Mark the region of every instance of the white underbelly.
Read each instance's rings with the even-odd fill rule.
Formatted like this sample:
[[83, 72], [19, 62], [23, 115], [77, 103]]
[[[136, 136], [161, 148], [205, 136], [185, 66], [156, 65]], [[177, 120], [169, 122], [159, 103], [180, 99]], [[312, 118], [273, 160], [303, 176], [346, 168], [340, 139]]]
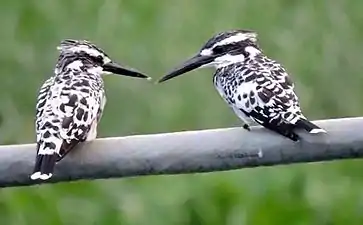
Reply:
[[256, 123], [252, 118], [248, 116], [239, 109], [237, 107], [233, 106], [231, 106], [231, 107], [236, 115], [237, 115], [239, 119], [240, 119], [245, 123], [249, 125], [256, 124]]

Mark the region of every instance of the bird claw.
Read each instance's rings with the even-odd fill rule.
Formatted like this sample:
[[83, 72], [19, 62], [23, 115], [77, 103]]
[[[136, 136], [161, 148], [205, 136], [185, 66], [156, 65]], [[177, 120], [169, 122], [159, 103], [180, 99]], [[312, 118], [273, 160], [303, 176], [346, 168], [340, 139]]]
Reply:
[[244, 124], [243, 127], [245, 129], [249, 131], [251, 131], [251, 130], [248, 124]]

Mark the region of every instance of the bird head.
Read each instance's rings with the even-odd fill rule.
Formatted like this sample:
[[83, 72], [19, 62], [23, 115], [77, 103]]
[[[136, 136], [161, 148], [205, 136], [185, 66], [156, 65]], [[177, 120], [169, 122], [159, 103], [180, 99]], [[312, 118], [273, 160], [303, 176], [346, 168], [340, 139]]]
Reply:
[[86, 69], [94, 69], [98, 70], [102, 74], [113, 74], [122, 75], [141, 78], [150, 78], [142, 73], [134, 69], [126, 68], [122, 66], [110, 59], [108, 55], [101, 49], [87, 40], [80, 40], [66, 39], [61, 41], [60, 45], [56, 48], [61, 52], [60, 60], [64, 58], [65, 64], [70, 65], [78, 69], [81, 67], [86, 67], [85, 62], [92, 67]]
[[247, 58], [261, 53], [261, 52], [257, 44], [257, 33], [253, 31], [247, 30], [232, 30], [228, 31], [219, 33], [208, 40], [196, 55], [187, 60], [180, 66], [173, 70], [158, 81], [160, 83], [188, 72], [199, 68], [208, 67], [212, 66], [218, 69], [235, 63], [242, 62]]

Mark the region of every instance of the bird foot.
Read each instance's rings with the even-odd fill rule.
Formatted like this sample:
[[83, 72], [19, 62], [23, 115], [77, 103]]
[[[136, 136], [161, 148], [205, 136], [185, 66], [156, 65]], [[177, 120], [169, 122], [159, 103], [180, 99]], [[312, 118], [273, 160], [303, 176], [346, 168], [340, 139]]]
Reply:
[[251, 131], [250, 126], [248, 124], [244, 124], [243, 127], [245, 129], [249, 131]]

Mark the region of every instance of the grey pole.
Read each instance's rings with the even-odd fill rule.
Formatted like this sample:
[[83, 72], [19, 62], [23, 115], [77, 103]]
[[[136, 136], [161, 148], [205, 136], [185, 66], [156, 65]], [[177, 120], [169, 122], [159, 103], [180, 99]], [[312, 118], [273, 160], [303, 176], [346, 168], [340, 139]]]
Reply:
[[[115, 178], [146, 175], [191, 173], [202, 172], [211, 172], [261, 166], [269, 166], [283, 164], [324, 161], [329, 160], [359, 158], [363, 156], [363, 117], [317, 121], [313, 122], [327, 130], [327, 134], [311, 135], [305, 132], [298, 132], [304, 140], [294, 142], [260, 127], [255, 127], [249, 132], [241, 128], [232, 128], [143, 135], [138, 135], [125, 137], [103, 138], [81, 145], [56, 165], [54, 176], [48, 181], [43, 183], [51, 183], [85, 179]], [[35, 155], [35, 144], [26, 144], [22, 145], [14, 145], [0, 146], [0, 187], [5, 187], [31, 185], [42, 182], [29, 180], [29, 176], [32, 171]]]

